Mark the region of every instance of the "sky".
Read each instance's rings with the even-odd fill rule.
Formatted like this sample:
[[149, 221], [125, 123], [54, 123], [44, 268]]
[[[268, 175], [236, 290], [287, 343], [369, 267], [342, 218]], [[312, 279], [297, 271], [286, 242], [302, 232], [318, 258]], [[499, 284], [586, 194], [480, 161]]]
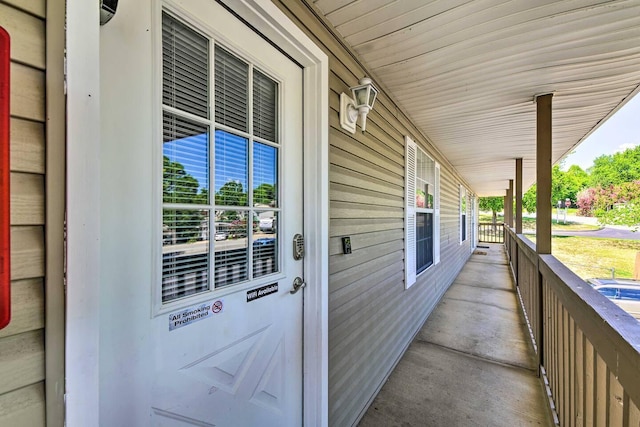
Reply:
[[593, 160], [602, 155], [610, 155], [640, 145], [640, 94], [629, 101], [577, 147], [572, 153], [565, 157], [562, 169], [566, 171], [571, 165], [577, 165], [585, 170], [593, 165]]

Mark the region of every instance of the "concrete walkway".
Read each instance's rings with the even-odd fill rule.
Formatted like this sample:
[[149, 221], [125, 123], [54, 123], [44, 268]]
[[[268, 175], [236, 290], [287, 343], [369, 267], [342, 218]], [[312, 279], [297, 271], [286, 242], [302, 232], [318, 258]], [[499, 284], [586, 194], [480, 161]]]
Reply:
[[486, 245], [490, 249], [478, 248], [420, 331], [360, 423], [360, 427], [379, 426], [506, 426], [553, 426], [548, 408], [548, 402], [536, 374], [536, 359], [520, 309], [502, 245]]

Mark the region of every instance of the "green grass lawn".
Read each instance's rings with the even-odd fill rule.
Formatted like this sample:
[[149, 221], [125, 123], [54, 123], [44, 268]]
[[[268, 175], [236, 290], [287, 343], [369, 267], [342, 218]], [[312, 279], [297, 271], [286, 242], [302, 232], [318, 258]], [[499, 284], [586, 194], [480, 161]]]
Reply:
[[[581, 231], [596, 230], [600, 227], [593, 225], [577, 223], [568, 221], [566, 224], [562, 222], [558, 222], [554, 219], [552, 219], [552, 230], [559, 231]], [[536, 218], [523, 216], [523, 230], [535, 230], [536, 226]], [[491, 222], [492, 218], [491, 214], [479, 213], [479, 222]], [[497, 215], [497, 222], [503, 222], [504, 219], [502, 215]]]
[[[552, 231], [583, 231], [596, 230], [601, 228], [595, 225], [585, 224], [568, 221], [565, 224], [561, 221], [559, 222], [552, 218]], [[523, 217], [523, 230], [536, 230], [536, 219], [528, 217]]]
[[[552, 254], [580, 277], [584, 279], [595, 277], [611, 277], [611, 268], [615, 269], [615, 277], [631, 278], [633, 275], [636, 253], [640, 251], [640, 240], [626, 240], [580, 237], [570, 237], [552, 236]], [[527, 236], [531, 240], [535, 243], [535, 236]]]

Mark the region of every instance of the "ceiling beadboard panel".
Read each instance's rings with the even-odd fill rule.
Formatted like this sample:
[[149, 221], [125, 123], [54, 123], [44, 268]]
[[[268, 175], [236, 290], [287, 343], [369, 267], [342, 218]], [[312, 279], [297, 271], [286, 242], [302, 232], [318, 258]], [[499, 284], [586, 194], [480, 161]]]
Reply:
[[536, 120], [534, 95], [553, 92], [553, 162], [558, 161], [637, 92], [640, 84], [640, 1], [552, 0], [315, 0], [314, 4], [370, 71], [376, 83], [384, 89], [480, 195], [502, 195], [515, 175], [515, 158], [524, 158], [524, 188], [535, 182], [535, 150]]

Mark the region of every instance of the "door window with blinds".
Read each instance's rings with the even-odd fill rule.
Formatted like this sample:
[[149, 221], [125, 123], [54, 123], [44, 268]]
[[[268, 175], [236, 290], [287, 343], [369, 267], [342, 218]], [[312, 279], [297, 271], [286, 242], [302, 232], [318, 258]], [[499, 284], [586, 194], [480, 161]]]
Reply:
[[163, 12], [162, 21], [162, 154], [163, 169], [162, 184], [162, 303], [203, 292], [242, 283], [279, 271], [278, 241], [279, 205], [278, 181], [279, 149], [279, 84], [264, 71], [167, 12]]

